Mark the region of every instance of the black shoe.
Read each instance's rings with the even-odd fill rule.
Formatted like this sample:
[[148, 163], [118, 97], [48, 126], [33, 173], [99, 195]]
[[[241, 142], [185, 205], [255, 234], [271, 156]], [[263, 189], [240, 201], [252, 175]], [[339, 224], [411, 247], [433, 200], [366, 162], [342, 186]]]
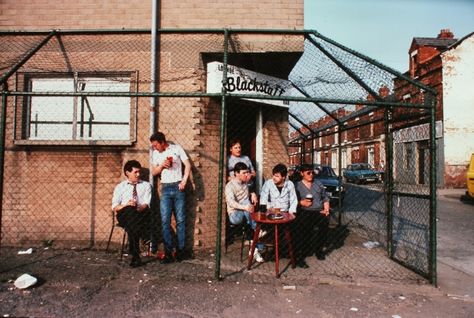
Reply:
[[299, 260], [298, 262], [297, 260], [296, 266], [302, 268], [309, 268], [309, 265], [303, 260]]
[[326, 257], [324, 253], [322, 252], [317, 252], [315, 255], [318, 260], [322, 260], [321, 261], [326, 259]]
[[130, 262], [130, 267], [134, 268], [138, 267], [142, 265], [141, 259], [138, 257], [132, 257], [131, 264]]
[[166, 264], [173, 263], [174, 261], [174, 259], [171, 253], [165, 253], [165, 257], [161, 260], [160, 261], [161, 264]]
[[179, 248], [176, 252], [176, 261], [179, 262], [183, 261], [183, 260], [187, 259], [187, 254], [185, 250], [179, 250]]

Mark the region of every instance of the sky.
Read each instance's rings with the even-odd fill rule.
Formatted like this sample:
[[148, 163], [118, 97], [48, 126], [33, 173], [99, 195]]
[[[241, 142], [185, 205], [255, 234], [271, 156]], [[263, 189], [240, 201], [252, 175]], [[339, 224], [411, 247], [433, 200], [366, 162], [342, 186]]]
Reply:
[[474, 0], [304, 0], [304, 27], [308, 30], [315, 30], [325, 36], [374, 59], [403, 73], [408, 70], [408, 51], [413, 37], [436, 37], [441, 29], [450, 29], [458, 39], [474, 31]]

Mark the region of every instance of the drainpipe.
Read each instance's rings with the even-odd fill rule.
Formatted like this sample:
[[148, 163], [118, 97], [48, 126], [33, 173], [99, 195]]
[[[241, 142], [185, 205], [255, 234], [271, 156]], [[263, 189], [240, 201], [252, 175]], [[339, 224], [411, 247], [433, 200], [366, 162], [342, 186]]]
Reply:
[[[151, 39], [151, 85], [150, 90], [152, 93], [156, 93], [158, 85], [159, 77], [159, 47], [157, 31], [158, 31], [160, 22], [159, 18], [159, 14], [160, 2], [157, 0], [152, 0], [152, 16]], [[156, 119], [157, 107], [158, 109], [157, 101], [158, 97], [152, 95], [151, 99], [150, 110], [150, 121], [149, 125], [150, 129], [150, 136], [157, 131]], [[149, 166], [151, 169], [151, 161], [153, 149], [150, 146], [149, 151]], [[150, 183], [153, 184], [153, 176], [150, 170], [149, 179]]]
[[[2, 210], [3, 202], [3, 194], [4, 172], [4, 166], [5, 144], [6, 121], [7, 99], [7, 91], [2, 91], [2, 100], [0, 120], [0, 246], [1, 248], [2, 226], [2, 216], [3, 208]], [[5, 84], [2, 90], [6, 89], [6, 84]]]

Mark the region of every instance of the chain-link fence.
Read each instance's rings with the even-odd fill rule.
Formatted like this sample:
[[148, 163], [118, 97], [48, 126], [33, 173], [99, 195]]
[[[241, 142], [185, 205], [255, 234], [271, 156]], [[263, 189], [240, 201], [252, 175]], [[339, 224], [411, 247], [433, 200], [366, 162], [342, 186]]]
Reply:
[[[127, 30], [95, 32], [1, 33], [0, 65], [2, 86], [3, 180], [1, 226], [1, 246], [39, 246], [100, 248], [121, 246], [123, 232], [117, 229], [111, 201], [115, 186], [124, 178], [123, 165], [127, 160], [136, 159], [143, 165], [142, 178], [153, 181], [154, 188], [149, 222], [151, 249], [163, 251], [160, 216], [161, 177], [150, 178], [150, 136], [155, 129], [164, 133], [168, 141], [182, 145], [192, 165], [192, 175], [186, 187], [186, 249], [197, 259], [215, 258], [216, 276], [225, 276], [248, 268], [262, 275], [274, 275], [274, 259], [282, 258], [278, 275], [302, 277], [309, 272], [315, 275], [333, 275], [353, 279], [360, 275], [396, 279], [409, 276], [394, 260], [435, 282], [435, 137], [434, 96], [432, 90], [315, 32], [291, 31], [161, 30], [158, 36], [157, 79], [153, 81], [149, 66], [152, 57], [150, 32]], [[223, 189], [232, 178], [231, 154], [237, 162], [246, 155], [253, 165], [249, 189], [260, 196], [265, 180], [272, 180], [274, 167], [281, 162], [288, 168], [288, 178], [296, 186], [297, 206], [293, 208], [290, 196], [288, 205], [266, 202], [268, 208], [295, 209], [297, 219], [265, 221], [254, 216], [262, 232], [256, 246], [265, 262], [258, 266], [247, 264], [248, 249], [245, 241], [252, 238], [252, 231], [238, 226], [228, 214], [234, 212]], [[320, 185], [311, 205], [305, 206], [304, 183]], [[295, 265], [310, 268], [293, 270], [286, 266], [293, 253]], [[329, 201], [330, 216], [322, 217], [318, 211], [325, 209], [324, 201]], [[276, 188], [284, 202], [287, 188], [281, 189], [277, 179]], [[238, 154], [230, 152], [237, 139], [241, 150]], [[286, 228], [293, 237], [293, 244], [287, 244]], [[310, 170], [302, 164], [311, 164], [309, 180], [304, 175]], [[151, 92], [152, 82], [157, 92]]]

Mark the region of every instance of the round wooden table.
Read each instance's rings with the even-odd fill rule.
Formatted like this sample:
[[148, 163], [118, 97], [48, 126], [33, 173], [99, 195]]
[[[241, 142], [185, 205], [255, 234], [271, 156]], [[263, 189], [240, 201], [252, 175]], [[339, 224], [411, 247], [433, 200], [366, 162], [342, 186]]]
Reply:
[[289, 223], [295, 220], [295, 215], [290, 213], [282, 212], [282, 218], [274, 219], [270, 217], [274, 214], [269, 212], [265, 213], [251, 213], [250, 215], [253, 220], [257, 223], [254, 233], [253, 241], [251, 246], [251, 250], [248, 259], [248, 265], [247, 269], [250, 270], [253, 262], [253, 256], [257, 242], [258, 244], [260, 229], [262, 224], [270, 224], [274, 225], [274, 236], [275, 258], [275, 265], [276, 277], [279, 278], [280, 277], [279, 266], [279, 226], [282, 226], [283, 228], [285, 238], [288, 244], [288, 249], [290, 257], [292, 268], [295, 268], [296, 266], [291, 240], [291, 233], [288, 227]]

